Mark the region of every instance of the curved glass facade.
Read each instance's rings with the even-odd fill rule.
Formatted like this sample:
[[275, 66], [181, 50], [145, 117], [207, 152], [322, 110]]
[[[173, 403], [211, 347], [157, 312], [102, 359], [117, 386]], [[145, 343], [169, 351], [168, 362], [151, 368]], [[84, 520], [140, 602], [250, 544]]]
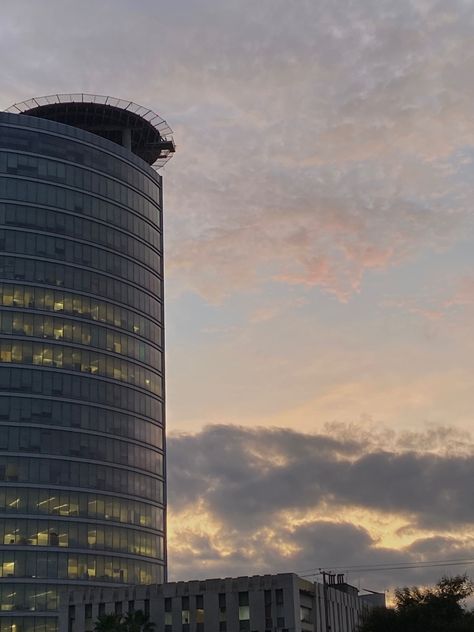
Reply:
[[67, 584], [103, 586], [163, 582], [166, 576], [163, 325], [162, 286], [161, 177], [143, 160], [118, 145], [77, 128], [29, 116], [0, 113], [0, 630], [55, 632], [59, 592]]

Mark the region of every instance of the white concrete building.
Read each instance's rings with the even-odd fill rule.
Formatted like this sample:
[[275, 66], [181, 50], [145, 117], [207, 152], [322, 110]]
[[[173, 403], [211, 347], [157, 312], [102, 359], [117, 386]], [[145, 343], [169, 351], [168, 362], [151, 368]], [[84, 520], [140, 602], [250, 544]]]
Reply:
[[60, 632], [91, 632], [99, 614], [112, 613], [123, 614], [135, 610], [143, 610], [156, 625], [155, 632], [354, 632], [361, 616], [368, 608], [385, 605], [384, 593], [371, 593], [368, 599], [358, 593], [357, 589], [343, 582], [342, 576], [330, 576], [330, 584], [313, 583], [288, 572], [283, 574], [168, 583], [160, 585], [108, 588], [90, 588], [71, 591], [63, 601], [60, 611]]

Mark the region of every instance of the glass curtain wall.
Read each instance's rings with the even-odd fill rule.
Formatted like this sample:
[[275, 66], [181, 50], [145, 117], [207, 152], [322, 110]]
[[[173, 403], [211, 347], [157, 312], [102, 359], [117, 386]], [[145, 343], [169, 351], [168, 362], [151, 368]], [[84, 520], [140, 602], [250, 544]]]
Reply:
[[58, 597], [65, 584], [103, 586], [163, 582], [166, 563], [165, 524], [162, 291], [161, 178], [146, 162], [112, 143], [72, 127], [31, 117], [0, 113], [0, 632], [56, 632]]

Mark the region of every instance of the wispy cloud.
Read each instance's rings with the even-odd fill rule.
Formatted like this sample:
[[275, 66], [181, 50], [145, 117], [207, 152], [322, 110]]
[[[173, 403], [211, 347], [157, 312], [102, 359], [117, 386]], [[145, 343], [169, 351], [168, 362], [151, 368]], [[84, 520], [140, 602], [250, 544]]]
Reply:
[[[167, 169], [168, 237], [168, 272], [176, 288], [191, 289], [211, 300], [221, 300], [232, 292], [259, 286], [267, 280], [320, 288], [345, 300], [358, 290], [367, 272], [390, 268], [430, 250], [448, 245], [466, 228], [472, 196], [472, 168], [464, 149], [474, 143], [474, 124], [471, 113], [474, 60], [471, 53], [472, 11], [468, 2], [453, 0], [449, 5], [433, 0], [376, 1], [327, 3], [302, 0], [297, 9], [281, 0], [262, 0], [257, 7], [247, 0], [188, 2], [185, 11], [175, 3], [143, 1], [139, 6], [127, 0], [82, 3], [26, 0], [16, 7], [12, 2], [4, 11], [0, 49], [5, 69], [14, 68], [0, 95], [5, 104], [43, 92], [82, 90], [128, 94], [164, 113], [176, 129], [179, 152]], [[50, 28], [53, 13], [56, 30]], [[20, 40], [22, 56], [16, 54]]]

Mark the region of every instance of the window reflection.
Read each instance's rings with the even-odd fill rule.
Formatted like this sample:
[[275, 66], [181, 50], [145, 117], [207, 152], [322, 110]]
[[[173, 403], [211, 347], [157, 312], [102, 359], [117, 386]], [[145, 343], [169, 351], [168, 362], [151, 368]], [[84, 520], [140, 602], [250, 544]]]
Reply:
[[155, 396], [142, 391], [138, 392], [135, 388], [124, 383], [116, 383], [99, 380], [92, 380], [79, 374], [56, 372], [49, 372], [28, 368], [15, 367], [0, 363], [0, 392], [5, 394], [26, 393], [40, 394], [45, 397], [56, 397], [61, 396], [68, 399], [78, 400], [80, 404], [87, 402], [108, 406], [113, 410], [125, 410], [149, 418], [153, 421], [162, 419], [162, 401]]
[[160, 258], [161, 243], [160, 234], [149, 228], [147, 236], [152, 238], [152, 244], [156, 244], [157, 250], [152, 249], [147, 243], [136, 238], [135, 233], [127, 233], [116, 230], [108, 223], [100, 223], [86, 219], [80, 216], [55, 210], [46, 209], [35, 206], [20, 205], [11, 203], [0, 203], [0, 224], [5, 225], [58, 233], [68, 236], [94, 242], [105, 246], [127, 255], [143, 263], [154, 270], [159, 271], [161, 263]]
[[[122, 180], [145, 192], [154, 199], [159, 197], [157, 191], [161, 184], [161, 178], [155, 171], [143, 170], [143, 164], [132, 155], [123, 156], [114, 156], [104, 153], [101, 148], [103, 141], [100, 137], [96, 137], [94, 141], [97, 147], [90, 146], [90, 137], [87, 144], [77, 142], [76, 138], [69, 138], [63, 135], [57, 136], [57, 128], [54, 135], [50, 134], [44, 129], [38, 130], [27, 127], [23, 129], [16, 126], [14, 130], [2, 126], [2, 143], [5, 148], [24, 151], [26, 146], [30, 152], [69, 162], [73, 159], [75, 163], [113, 176]], [[7, 171], [21, 169], [23, 165], [28, 168], [34, 159], [20, 154], [8, 153], [7, 158]], [[56, 168], [58, 177], [64, 177], [65, 172], [59, 163]], [[120, 152], [118, 146], [115, 151]], [[76, 128], [75, 134], [79, 133]]]
[[[136, 191], [129, 187], [100, 174], [86, 170], [81, 166], [75, 166], [33, 156], [18, 155], [3, 153], [0, 157], [0, 172], [9, 174], [9, 178], [1, 178], [0, 183], [0, 195], [4, 196], [13, 190], [17, 194], [12, 197], [17, 201], [31, 201], [61, 207], [61, 203], [66, 197], [78, 200], [74, 210], [80, 210], [79, 206], [83, 198], [89, 198], [93, 196], [82, 193], [82, 191], [94, 194], [93, 200], [89, 201], [87, 207], [93, 206], [103, 199], [107, 205], [122, 207], [126, 210], [132, 209], [158, 225], [160, 220], [159, 195], [158, 187], [153, 187], [153, 195], [157, 197], [152, 200], [147, 197], [148, 193]], [[33, 191], [24, 186], [21, 180], [16, 182], [15, 176], [28, 176], [33, 180], [37, 178], [63, 184], [61, 188], [37, 182]], [[2, 128], [2, 144], [5, 148], [6, 139], [3, 138], [4, 128]], [[7, 180], [3, 185], [2, 180]]]
[[151, 474], [142, 474], [126, 468], [121, 469], [106, 465], [69, 461], [42, 459], [31, 456], [20, 458], [0, 455], [0, 481], [11, 483], [30, 483], [52, 485], [60, 485], [127, 494], [156, 502], [163, 503], [163, 481]]
[[161, 269], [161, 262], [154, 272], [128, 258], [97, 247], [57, 237], [42, 235], [35, 235], [31, 233], [10, 229], [0, 229], [0, 249], [5, 252], [32, 255], [36, 255], [50, 259], [59, 259], [68, 263], [78, 264], [86, 268], [92, 268], [130, 281], [158, 295], [161, 293], [161, 282], [159, 276]]
[[114, 435], [114, 437], [125, 437], [141, 441], [151, 446], [161, 448], [163, 444], [163, 433], [162, 428], [158, 426], [162, 421], [162, 414], [158, 415], [154, 423], [140, 418], [104, 408], [95, 407], [87, 404], [73, 404], [53, 399], [37, 399], [30, 397], [2, 396], [0, 393], [0, 421], [4, 421], [38, 424], [43, 424], [84, 429]]
[[33, 611], [53, 611], [58, 609], [59, 605], [59, 593], [56, 587], [43, 584], [0, 583], [0, 612], [6, 612], [14, 610]]
[[93, 434], [56, 430], [52, 432], [50, 428], [41, 428], [29, 427], [23, 422], [21, 426], [11, 425], [0, 425], [0, 449], [11, 453], [24, 452], [31, 452], [49, 455], [76, 457], [93, 461], [101, 461], [124, 465], [156, 474], [163, 475], [163, 455], [152, 447], [140, 445], [114, 438], [109, 438], [105, 441], [101, 441], [99, 436]]

